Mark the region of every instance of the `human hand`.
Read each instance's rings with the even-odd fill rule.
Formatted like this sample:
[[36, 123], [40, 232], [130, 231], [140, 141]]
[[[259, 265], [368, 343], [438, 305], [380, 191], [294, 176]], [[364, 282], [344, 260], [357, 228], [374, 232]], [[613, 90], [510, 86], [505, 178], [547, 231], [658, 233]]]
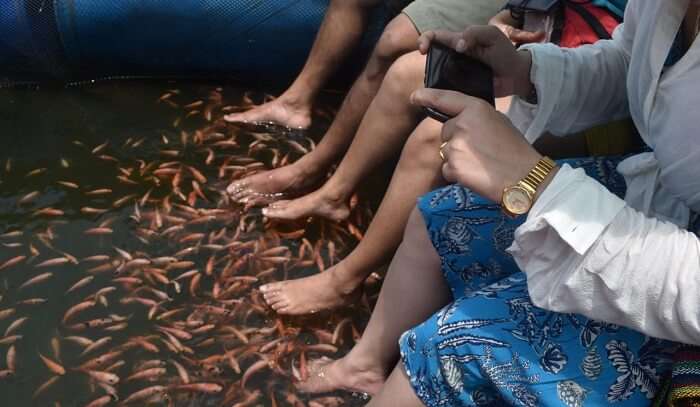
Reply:
[[482, 100], [456, 92], [432, 89], [422, 89], [413, 93], [411, 100], [413, 104], [433, 108], [455, 117], [444, 124], [442, 131], [442, 140], [447, 143], [442, 150], [445, 160], [442, 168], [443, 176], [450, 182], [456, 182], [495, 202], [500, 202], [505, 188], [516, 184], [527, 175], [542, 157], [513, 125], [507, 117]]
[[518, 21], [513, 18], [510, 10], [503, 10], [492, 18], [489, 22], [489, 24], [498, 28], [508, 37], [513, 44], [520, 44], [537, 43], [542, 42], [545, 38], [547, 34], [543, 31], [531, 32], [516, 28], [518, 25]]
[[431, 43], [435, 41], [479, 60], [492, 68], [494, 75], [494, 90], [496, 98], [510, 96], [515, 94], [525, 98], [530, 94], [532, 86], [530, 79], [530, 69], [532, 61], [529, 51], [517, 51], [508, 38], [497, 28], [493, 26], [470, 26], [462, 33], [446, 31], [428, 31], [419, 37], [419, 49], [423, 54], [427, 53]]

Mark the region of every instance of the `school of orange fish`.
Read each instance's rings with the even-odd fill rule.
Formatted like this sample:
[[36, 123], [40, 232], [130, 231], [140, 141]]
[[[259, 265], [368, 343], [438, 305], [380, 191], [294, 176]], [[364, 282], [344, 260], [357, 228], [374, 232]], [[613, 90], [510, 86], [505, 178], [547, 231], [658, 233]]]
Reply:
[[[371, 214], [366, 205], [356, 205], [348, 222], [336, 223], [315, 219], [292, 223], [276, 223], [264, 218], [258, 209], [232, 205], [224, 192], [229, 181], [267, 168], [285, 165], [315, 147], [313, 140], [302, 135], [283, 136], [259, 127], [243, 127], [225, 123], [221, 115], [247, 106], [226, 106], [219, 88], [200, 101], [185, 101], [177, 88], [164, 93], [158, 101], [180, 111], [169, 133], [130, 138], [123, 143], [108, 141], [95, 147], [74, 139], [73, 147], [82, 151], [81, 164], [98, 163], [114, 178], [111, 185], [85, 185], [80, 178], [60, 179], [53, 168], [38, 168], [22, 173], [9, 158], [0, 169], [0, 177], [23, 177], [23, 192], [16, 197], [15, 211], [31, 229], [0, 224], [0, 387], [6, 390], [32, 377], [32, 392], [22, 399], [41, 406], [82, 405], [89, 407], [126, 405], [293, 406], [335, 406], [345, 402], [339, 395], [308, 398], [296, 392], [293, 382], [308, 377], [306, 363], [310, 358], [339, 355], [357, 340], [370, 309], [366, 296], [353, 312], [341, 311], [311, 318], [281, 318], [266, 306], [258, 289], [259, 285], [325, 269], [339, 260], [360, 239]], [[52, 175], [51, 187], [27, 192], [35, 181]], [[82, 390], [68, 394], [59, 390], [68, 383]], [[56, 167], [67, 168], [77, 163], [62, 158]], [[80, 241], [81, 253], [76, 253], [71, 242]], [[56, 319], [54, 326], [41, 320]]]

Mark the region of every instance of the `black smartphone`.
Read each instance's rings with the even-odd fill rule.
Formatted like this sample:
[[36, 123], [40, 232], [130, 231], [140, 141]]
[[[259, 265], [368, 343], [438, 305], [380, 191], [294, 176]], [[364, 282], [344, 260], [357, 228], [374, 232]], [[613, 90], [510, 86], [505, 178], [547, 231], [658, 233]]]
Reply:
[[[490, 67], [479, 61], [438, 43], [433, 43], [428, 51], [425, 76], [425, 87], [446, 90], [454, 90], [483, 100], [495, 107], [495, 101], [493, 83], [493, 73]], [[432, 108], [425, 108], [427, 114], [432, 118], [444, 123], [452, 117]]]
[[559, 0], [509, 0], [506, 7], [512, 9], [523, 11], [527, 11], [548, 13], [555, 6], [561, 1]]

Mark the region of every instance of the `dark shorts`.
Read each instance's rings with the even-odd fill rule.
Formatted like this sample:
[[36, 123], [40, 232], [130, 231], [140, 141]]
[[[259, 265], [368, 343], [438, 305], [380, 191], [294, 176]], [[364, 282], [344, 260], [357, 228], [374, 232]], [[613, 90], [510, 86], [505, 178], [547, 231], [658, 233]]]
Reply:
[[415, 0], [385, 0], [385, 4], [388, 11], [388, 16], [389, 20], [392, 19], [402, 12], [404, 8]]

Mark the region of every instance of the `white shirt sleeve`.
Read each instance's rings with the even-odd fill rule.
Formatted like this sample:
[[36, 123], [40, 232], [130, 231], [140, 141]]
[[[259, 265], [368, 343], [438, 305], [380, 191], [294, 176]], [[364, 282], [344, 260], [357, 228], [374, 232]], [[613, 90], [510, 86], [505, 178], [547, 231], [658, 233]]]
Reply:
[[539, 104], [534, 105], [514, 96], [508, 116], [531, 143], [544, 133], [549, 132], [556, 135], [567, 135], [605, 123], [629, 117], [629, 112], [625, 80], [630, 60], [630, 55], [627, 49], [629, 41], [625, 38], [624, 25], [620, 25], [616, 30], [612, 39], [572, 49], [561, 48], [552, 44], [541, 44], [527, 45], [521, 48], [529, 50], [532, 55], [531, 80], [537, 91]]
[[514, 242], [510, 249], [518, 265], [527, 275], [529, 292], [535, 305], [551, 311], [582, 314], [588, 317], [625, 326], [651, 336], [700, 345], [700, 243], [697, 236], [672, 224], [647, 217], [631, 208], [579, 168], [575, 170], [565, 164], [533, 207], [526, 222], [516, 230]]

